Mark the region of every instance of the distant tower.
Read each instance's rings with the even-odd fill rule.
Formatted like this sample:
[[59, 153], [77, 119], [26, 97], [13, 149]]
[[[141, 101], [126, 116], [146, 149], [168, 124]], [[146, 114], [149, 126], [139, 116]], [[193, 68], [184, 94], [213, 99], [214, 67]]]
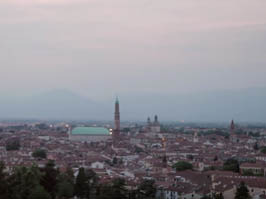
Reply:
[[232, 120], [230, 126], [230, 135], [229, 133], [231, 142], [235, 143], [239, 141], [236, 133], [235, 132], [235, 127], [234, 120]]
[[158, 124], [158, 117], [159, 116], [155, 115], [154, 122], [154, 124]]
[[154, 121], [151, 125], [151, 131], [154, 133], [159, 133], [161, 131], [160, 124], [158, 120], [158, 116], [156, 115], [155, 114]]
[[199, 141], [198, 134], [197, 130], [196, 132], [194, 132], [193, 142], [196, 143]]
[[234, 120], [231, 121], [230, 129], [230, 133], [234, 133], [235, 129], [235, 127]]
[[151, 125], [151, 121], [150, 117], [148, 117], [147, 122], [148, 127], [152, 126]]
[[120, 133], [120, 116], [119, 103], [118, 96], [116, 99], [115, 105], [115, 109], [114, 120], [115, 124], [114, 133], [117, 135], [121, 134]]

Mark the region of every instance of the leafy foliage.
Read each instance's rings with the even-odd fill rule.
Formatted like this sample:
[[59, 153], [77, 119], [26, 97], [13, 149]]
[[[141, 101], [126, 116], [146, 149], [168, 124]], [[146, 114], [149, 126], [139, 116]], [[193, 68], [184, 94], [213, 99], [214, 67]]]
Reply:
[[7, 180], [8, 175], [7, 174], [4, 170], [5, 170], [5, 166], [3, 162], [0, 162], [0, 198], [3, 199], [8, 199], [8, 186], [6, 182]]
[[68, 199], [76, 198], [81, 199], [151, 199], [155, 198], [156, 190], [155, 182], [152, 180], [143, 180], [137, 187], [137, 189], [131, 190], [127, 189], [125, 180], [120, 178], [113, 179], [111, 182], [100, 184], [97, 174], [93, 170], [89, 169], [80, 168], [76, 181], [74, 176], [73, 171], [69, 168], [63, 173], [56, 169], [53, 161], [49, 161], [44, 168], [40, 168], [36, 165], [32, 165], [31, 167], [17, 167], [10, 173], [6, 173], [4, 164], [0, 162], [0, 198], [3, 199]]
[[48, 162], [44, 168], [40, 170], [44, 173], [42, 174], [44, 174], [41, 179], [40, 183], [50, 195], [51, 195], [52, 199], [54, 199], [56, 195], [56, 186], [58, 182], [57, 178], [58, 180], [59, 171], [55, 169], [55, 165], [53, 161], [48, 161]]
[[57, 194], [59, 197], [60, 198], [69, 198], [73, 197], [74, 192], [74, 188], [72, 184], [71, 183], [67, 181], [62, 181], [64, 182], [60, 182], [58, 185], [58, 189]]
[[235, 196], [235, 199], [251, 199], [251, 197], [249, 193], [249, 191], [244, 182], [241, 182], [237, 189]]
[[214, 193], [211, 195], [206, 195], [201, 198], [202, 199], [224, 199], [223, 194], [221, 193]]
[[8, 151], [19, 150], [20, 148], [20, 143], [19, 139], [11, 139], [13, 140], [8, 140], [6, 144], [6, 150]]
[[173, 165], [173, 169], [174, 168], [178, 171], [192, 170], [193, 169], [193, 165], [191, 163], [184, 161], [181, 161], [177, 162], [177, 163]]
[[32, 193], [29, 195], [28, 199], [51, 199], [51, 197], [48, 192], [46, 192], [44, 188], [41, 186], [37, 186], [37, 187], [33, 189]]
[[257, 142], [256, 142], [253, 147], [253, 148], [255, 151], [259, 150], [259, 147]]
[[91, 198], [91, 196], [95, 195], [96, 190], [96, 186], [98, 183], [98, 177], [94, 171], [90, 169], [86, 171], [84, 168], [80, 168], [79, 171], [76, 181], [75, 188], [75, 195], [76, 195], [81, 198]]
[[38, 158], [46, 159], [46, 155], [47, 157], [46, 152], [46, 151], [42, 149], [38, 149], [36, 150], [32, 153], [32, 155], [33, 157]]
[[143, 198], [155, 198], [156, 191], [155, 182], [154, 180], [144, 180], [138, 187], [138, 192], [142, 199]]
[[223, 169], [227, 171], [239, 172], [239, 162], [237, 160], [230, 158], [232, 159], [229, 159], [224, 162]]
[[265, 154], [266, 154], [266, 147], [265, 146], [261, 148], [261, 152]]

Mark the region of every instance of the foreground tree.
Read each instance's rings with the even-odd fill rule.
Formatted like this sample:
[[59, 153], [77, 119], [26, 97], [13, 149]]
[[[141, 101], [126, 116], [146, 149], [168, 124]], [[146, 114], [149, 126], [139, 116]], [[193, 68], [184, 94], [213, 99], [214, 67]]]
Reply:
[[47, 191], [41, 186], [37, 186], [37, 187], [33, 189], [32, 193], [29, 195], [28, 199], [51, 199], [51, 197]]
[[217, 193], [212, 195], [212, 199], [224, 199], [223, 194], [221, 193]]
[[235, 199], [251, 199], [251, 197], [249, 193], [249, 191], [244, 182], [241, 182], [237, 189], [235, 196]]
[[35, 165], [31, 166], [33, 167], [28, 168], [24, 167], [20, 167], [16, 168], [11, 176], [10, 175], [8, 180], [9, 190], [9, 198], [12, 199], [28, 199], [28, 198], [31, 193], [36, 187], [40, 185], [40, 181], [41, 175], [39, 168]]
[[111, 183], [103, 185], [100, 186], [98, 191], [97, 198], [98, 199], [127, 199], [128, 197], [128, 192], [126, 188], [125, 187], [125, 180], [120, 178], [116, 178], [118, 179], [114, 179]]
[[208, 195], [204, 195], [204, 196], [199, 199], [212, 199], [212, 197]]
[[138, 187], [137, 192], [138, 198], [142, 198], [149, 199], [155, 198], [156, 191], [155, 182], [154, 180], [144, 180]]
[[74, 194], [74, 174], [71, 168], [67, 168], [66, 172], [64, 173], [60, 173], [58, 178], [57, 191], [57, 196], [60, 198], [58, 199], [65, 198], [72, 198]]
[[40, 182], [41, 182], [41, 184], [44, 188], [51, 196], [52, 199], [54, 199], [56, 196], [56, 191], [58, 180], [59, 171], [55, 169], [55, 165], [53, 161], [48, 161], [48, 162], [44, 168], [40, 170], [43, 172], [43, 175]]
[[57, 196], [61, 199], [61, 198], [68, 199], [73, 197], [74, 189], [73, 184], [72, 184], [65, 180], [65, 181], [60, 182], [58, 185], [58, 187]]
[[3, 162], [0, 162], [0, 198], [3, 199], [8, 199], [8, 187], [7, 180], [8, 176], [6, 172], [3, 170], [5, 170], [5, 166]]
[[75, 195], [79, 198], [86, 198], [84, 197], [88, 194], [86, 194], [86, 188], [87, 184], [86, 186], [87, 179], [85, 173], [85, 169], [83, 168], [79, 168], [79, 172], [77, 178], [76, 177], [75, 191]]
[[120, 199], [125, 198], [127, 197], [127, 191], [125, 187], [126, 185], [125, 180], [120, 178], [116, 178], [118, 179], [114, 179], [112, 182], [113, 197], [114, 199], [118, 198], [116, 199], [122, 198]]
[[83, 169], [85, 168], [80, 168], [79, 171], [78, 175], [76, 179], [75, 188], [75, 195], [79, 198], [87, 198], [85, 199], [95, 198], [96, 192], [96, 188], [98, 184], [98, 177], [96, 173], [92, 170], [91, 169], [87, 170]]

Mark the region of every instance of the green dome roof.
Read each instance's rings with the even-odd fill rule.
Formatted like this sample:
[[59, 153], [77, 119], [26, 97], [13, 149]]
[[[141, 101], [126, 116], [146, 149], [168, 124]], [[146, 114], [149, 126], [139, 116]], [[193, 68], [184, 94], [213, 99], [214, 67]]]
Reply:
[[110, 133], [108, 129], [100, 127], [77, 127], [73, 129], [72, 130], [71, 134], [74, 135], [110, 135]]

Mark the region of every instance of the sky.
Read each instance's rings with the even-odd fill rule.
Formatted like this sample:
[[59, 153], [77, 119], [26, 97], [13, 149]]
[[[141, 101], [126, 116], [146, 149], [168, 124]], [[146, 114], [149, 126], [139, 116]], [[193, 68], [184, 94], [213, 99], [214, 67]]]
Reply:
[[0, 92], [4, 95], [12, 95], [17, 96], [30, 95], [57, 89], [65, 89], [74, 91], [94, 99], [103, 100], [124, 93], [189, 93], [258, 87], [266, 87], [266, 0], [260, 0], [149, 0], [5, 0], [1, 0], [0, 5]]

